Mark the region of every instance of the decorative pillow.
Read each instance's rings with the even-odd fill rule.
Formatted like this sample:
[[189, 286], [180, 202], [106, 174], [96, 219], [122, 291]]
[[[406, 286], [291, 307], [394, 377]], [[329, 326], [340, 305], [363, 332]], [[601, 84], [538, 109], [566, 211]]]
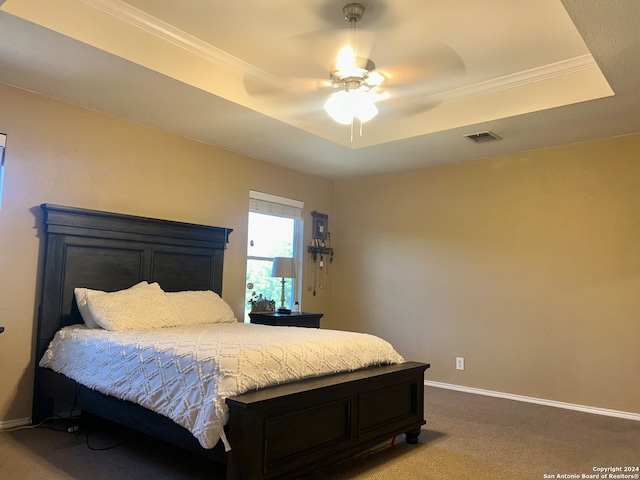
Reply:
[[216, 293], [207, 289], [206, 291], [184, 291], [164, 293], [170, 300], [174, 307], [181, 314], [180, 325], [190, 325], [220, 323], [230, 323], [237, 322], [235, 315], [230, 306]]
[[150, 329], [173, 325], [180, 316], [180, 312], [176, 309], [157, 283], [152, 284], [143, 285], [128, 289], [109, 293], [92, 291], [86, 291], [87, 305], [91, 315], [97, 324], [108, 331]]
[[[92, 291], [92, 294], [106, 294], [107, 292], [78, 287], [74, 289], [74, 293], [79, 311], [87, 328], [101, 328], [92, 316], [87, 303], [87, 293]], [[129, 290], [147, 286], [149, 285], [147, 281], [143, 281], [129, 288]]]

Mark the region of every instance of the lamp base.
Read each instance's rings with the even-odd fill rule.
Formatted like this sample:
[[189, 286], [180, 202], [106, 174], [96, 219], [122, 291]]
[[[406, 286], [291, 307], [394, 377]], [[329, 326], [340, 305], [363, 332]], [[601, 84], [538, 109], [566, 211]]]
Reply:
[[291, 314], [291, 310], [290, 309], [282, 308], [278, 308], [277, 311], [277, 313], [284, 314]]

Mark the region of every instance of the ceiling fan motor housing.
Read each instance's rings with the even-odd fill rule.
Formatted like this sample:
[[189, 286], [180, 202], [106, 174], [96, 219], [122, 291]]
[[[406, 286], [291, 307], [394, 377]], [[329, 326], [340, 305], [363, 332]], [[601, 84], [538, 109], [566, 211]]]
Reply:
[[[341, 70], [335, 62], [331, 67], [330, 76], [333, 86], [338, 87], [342, 87], [347, 91], [357, 90], [364, 87], [367, 90], [377, 85], [368, 83], [369, 74], [374, 71], [376, 67], [373, 61], [367, 58], [361, 57], [353, 57], [354, 66], [351, 68]], [[344, 19], [352, 24], [352, 28], [355, 28], [355, 23], [361, 20], [364, 12], [364, 5], [357, 3], [350, 3], [343, 7]], [[355, 35], [355, 29], [352, 34]]]
[[346, 21], [350, 22], [354, 21], [356, 22], [360, 21], [364, 12], [364, 6], [358, 3], [352, 3], [344, 6], [343, 11]]
[[344, 86], [347, 91], [359, 88], [363, 86], [370, 88], [374, 86], [368, 84], [367, 80], [370, 72], [374, 71], [376, 69], [374, 62], [369, 59], [361, 57], [355, 57], [355, 67], [347, 70], [339, 70], [335, 64], [332, 67], [330, 74], [331, 81], [336, 86]]

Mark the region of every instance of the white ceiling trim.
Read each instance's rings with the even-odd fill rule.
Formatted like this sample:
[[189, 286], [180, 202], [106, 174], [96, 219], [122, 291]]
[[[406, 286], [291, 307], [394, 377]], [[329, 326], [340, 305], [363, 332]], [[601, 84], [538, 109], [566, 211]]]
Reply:
[[80, 1], [113, 17], [187, 51], [217, 65], [256, 81], [281, 89], [284, 93], [293, 94], [294, 90], [291, 84], [228, 53], [186, 32], [120, 0], [80, 0]]
[[441, 101], [461, 100], [478, 96], [485, 95], [543, 81], [592, 69], [600, 71], [598, 66], [591, 54], [586, 54], [580, 56], [516, 73], [467, 86], [438, 93], [427, 96], [425, 99], [437, 99]]

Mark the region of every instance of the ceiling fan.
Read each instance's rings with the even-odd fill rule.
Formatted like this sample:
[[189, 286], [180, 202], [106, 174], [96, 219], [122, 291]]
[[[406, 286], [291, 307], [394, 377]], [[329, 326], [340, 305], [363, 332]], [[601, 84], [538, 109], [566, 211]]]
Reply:
[[325, 110], [333, 120], [341, 124], [352, 125], [356, 117], [361, 125], [375, 117], [379, 113], [375, 103], [389, 97], [380, 91], [379, 86], [384, 82], [385, 78], [381, 73], [377, 72], [374, 62], [370, 59], [356, 56], [356, 23], [360, 21], [364, 13], [364, 6], [358, 3], [350, 3], [343, 7], [344, 18], [351, 24], [351, 43], [340, 50], [338, 57], [330, 69], [331, 87], [341, 89], [329, 97], [324, 106]]
[[[287, 53], [281, 56], [289, 61], [278, 65], [276, 77], [288, 79], [283, 85], [258, 85], [245, 80], [245, 89], [253, 96], [276, 95], [284, 89], [302, 95], [313, 105], [324, 106], [324, 113], [340, 124], [351, 125], [352, 136], [355, 119], [359, 122], [362, 134], [362, 125], [379, 114], [378, 106], [386, 113], [405, 116], [411, 116], [431, 109], [440, 102], [434, 94], [452, 86], [451, 80], [463, 76], [466, 68], [463, 60], [453, 49], [439, 41], [414, 42], [406, 49], [404, 43], [410, 41], [404, 33], [403, 26], [410, 21], [401, 7], [396, 8], [392, 2], [379, 2], [369, 13], [372, 17], [366, 20], [377, 25], [376, 31], [356, 29], [356, 25], [364, 18], [365, 6], [360, 3], [348, 3], [342, 9], [343, 19], [349, 23], [350, 30], [334, 27], [302, 33], [288, 39], [284, 44]], [[333, 22], [338, 17], [328, 1], [320, 12], [322, 20]], [[382, 64], [377, 66], [370, 57], [372, 48]], [[307, 113], [306, 107], [301, 107], [302, 115]], [[313, 106], [314, 119], [317, 109]], [[322, 71], [328, 72], [322, 77]]]

